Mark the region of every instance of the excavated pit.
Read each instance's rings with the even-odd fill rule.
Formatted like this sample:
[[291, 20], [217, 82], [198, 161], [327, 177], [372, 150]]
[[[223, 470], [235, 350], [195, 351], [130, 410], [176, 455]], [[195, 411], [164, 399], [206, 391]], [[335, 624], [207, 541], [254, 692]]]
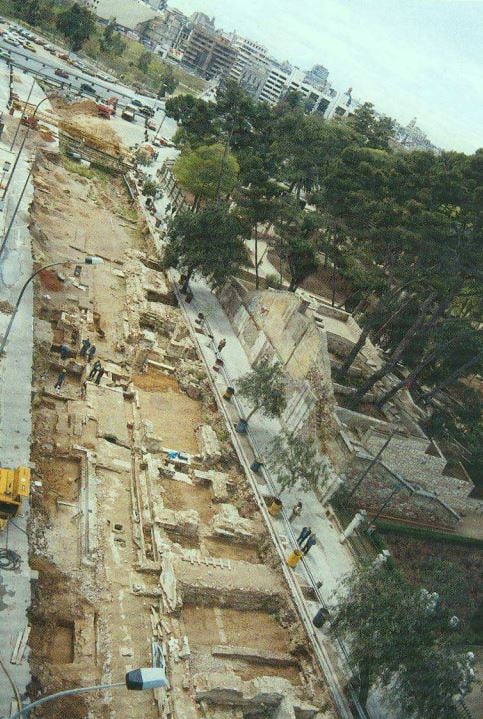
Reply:
[[[37, 315], [48, 325], [37, 360], [34, 415], [35, 437], [33, 456], [40, 485], [33, 498], [31, 563], [40, 571], [32, 614], [31, 650], [35, 693], [48, 693], [70, 686], [111, 682], [135, 666], [150, 666], [154, 651], [163, 652], [170, 684], [170, 692], [113, 692], [98, 700], [88, 697], [39, 713], [43, 717], [158, 719], [253, 719], [276, 716], [282, 701], [288, 701], [290, 719], [309, 719], [316, 714], [306, 702], [325, 703], [325, 691], [310, 653], [299, 649], [307, 644], [280, 570], [262, 549], [268, 540], [266, 529], [230, 442], [195, 347], [158, 258], [147, 255], [134, 225], [124, 219], [130, 212], [121, 182], [74, 177], [51, 159], [37, 170], [33, 217], [42, 245], [45, 262], [67, 255], [78, 260], [79, 252], [106, 255], [107, 261], [94, 270], [82, 268], [76, 283], [62, 283], [46, 305], [41, 286], [36, 298]], [[80, 340], [88, 336], [97, 346], [97, 355], [106, 371], [99, 387], [86, 377], [90, 365], [78, 357]], [[58, 352], [61, 342], [67, 342], [71, 351], [66, 381], [59, 394], [52, 388], [62, 365]], [[225, 685], [233, 681], [232, 704], [224, 703]]]

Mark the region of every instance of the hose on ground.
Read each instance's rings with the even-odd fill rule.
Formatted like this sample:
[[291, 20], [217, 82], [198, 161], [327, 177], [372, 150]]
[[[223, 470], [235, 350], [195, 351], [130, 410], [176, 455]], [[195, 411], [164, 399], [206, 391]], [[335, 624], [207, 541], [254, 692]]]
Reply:
[[16, 552], [10, 549], [4, 548], [0, 548], [0, 569], [8, 571], [14, 571], [19, 569], [21, 561], [20, 555]]

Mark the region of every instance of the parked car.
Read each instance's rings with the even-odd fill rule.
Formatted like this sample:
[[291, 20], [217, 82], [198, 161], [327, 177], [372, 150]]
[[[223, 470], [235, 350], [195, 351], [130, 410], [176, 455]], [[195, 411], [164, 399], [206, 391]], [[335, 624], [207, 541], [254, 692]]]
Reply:
[[91, 85], [87, 83], [81, 83], [80, 88], [80, 90], [88, 94], [96, 95], [97, 93], [96, 89]]
[[5, 37], [4, 40], [6, 43], [19, 48], [20, 44], [18, 41], [11, 37]]
[[67, 79], [69, 78], [69, 74], [64, 70], [61, 68], [57, 68], [54, 74], [65, 79]]
[[36, 49], [32, 43], [30, 42], [26, 42], [24, 45], [25, 49], [27, 49], [31, 52], [36, 53]]

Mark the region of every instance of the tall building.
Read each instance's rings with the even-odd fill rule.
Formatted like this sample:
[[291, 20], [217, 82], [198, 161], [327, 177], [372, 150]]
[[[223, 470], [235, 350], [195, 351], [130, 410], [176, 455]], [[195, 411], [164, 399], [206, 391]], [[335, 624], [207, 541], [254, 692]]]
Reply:
[[233, 33], [230, 37], [233, 46], [237, 51], [237, 57], [230, 72], [230, 78], [241, 84], [242, 78], [245, 72], [250, 70], [250, 67], [266, 66], [268, 68], [269, 63], [268, 52], [266, 48], [261, 44], [255, 41], [244, 38]]
[[[306, 110], [311, 113], [319, 113], [325, 116], [334, 101], [335, 92], [327, 83], [323, 90], [306, 81], [306, 73], [287, 64], [282, 65], [272, 61], [270, 67], [266, 70], [265, 75], [259, 74], [257, 79], [261, 80], [254, 93], [256, 99], [272, 104], [277, 104], [289, 91], [297, 92], [304, 98]], [[242, 85], [249, 89], [242, 79]]]
[[211, 79], [217, 76], [224, 77], [229, 75], [237, 56], [237, 51], [232, 45], [229, 37], [213, 31], [210, 27], [195, 25], [192, 29], [186, 41], [184, 49], [183, 63], [188, 67], [198, 71], [205, 79]]
[[167, 8], [167, 0], [143, 0], [144, 2], [152, 8], [156, 10], [163, 11]]
[[329, 71], [323, 66], [318, 64], [313, 66], [311, 70], [305, 74], [305, 82], [318, 88], [324, 88], [328, 81]]
[[157, 45], [159, 53], [165, 57], [173, 50], [179, 50], [183, 45], [191, 29], [188, 24], [188, 19], [181, 11], [174, 9], [166, 9], [164, 12], [150, 22], [149, 26], [145, 31], [145, 35]]
[[198, 25], [208, 29], [215, 30], [215, 17], [210, 18], [209, 16], [204, 13], [200, 12], [194, 12], [189, 18], [190, 23], [193, 25]]
[[289, 64], [282, 64], [272, 61], [265, 80], [256, 95], [256, 99], [271, 104], [277, 104], [285, 92], [286, 85], [294, 69]]

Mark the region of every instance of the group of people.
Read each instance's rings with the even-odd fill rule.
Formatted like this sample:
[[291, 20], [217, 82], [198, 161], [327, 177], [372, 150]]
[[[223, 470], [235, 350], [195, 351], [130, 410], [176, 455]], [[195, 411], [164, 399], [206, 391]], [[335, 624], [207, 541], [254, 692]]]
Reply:
[[[309, 526], [304, 526], [297, 539], [297, 542], [305, 555], [309, 552], [312, 546], [316, 545], [316, 536]], [[301, 501], [298, 501], [293, 507], [289, 519], [290, 522], [301, 515], [303, 505]]]
[[297, 542], [301, 549], [304, 555], [307, 555], [313, 545], [314, 546], [316, 543], [316, 535], [309, 526], [305, 526], [301, 531], [298, 538], [297, 537]]
[[[87, 338], [82, 340], [79, 355], [87, 359], [87, 361], [91, 362], [96, 354], [96, 346]], [[98, 386], [101, 379], [105, 372], [105, 370], [102, 366], [100, 361], [96, 360], [87, 378], [94, 381]], [[59, 392], [65, 382], [66, 374], [66, 368], [62, 368], [58, 375], [54, 388]], [[69, 346], [63, 343], [60, 348], [60, 358], [65, 361], [69, 357], [71, 350]]]

